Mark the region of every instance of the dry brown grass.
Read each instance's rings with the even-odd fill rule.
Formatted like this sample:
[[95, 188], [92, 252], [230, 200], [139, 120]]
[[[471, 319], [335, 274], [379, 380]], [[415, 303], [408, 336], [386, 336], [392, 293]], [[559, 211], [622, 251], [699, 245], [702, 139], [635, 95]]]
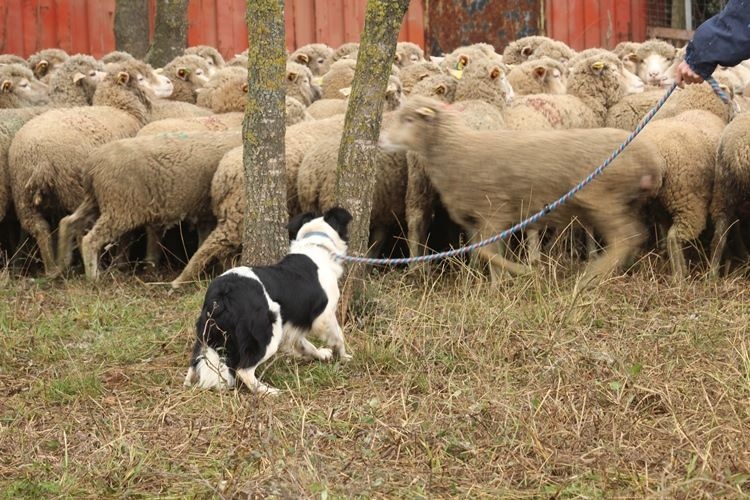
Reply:
[[747, 280], [691, 280], [677, 286], [644, 268], [574, 297], [572, 280], [549, 275], [510, 279], [496, 287], [467, 269], [425, 279], [396, 272], [374, 272], [344, 331], [355, 357], [349, 364], [318, 364], [275, 357], [261, 377], [284, 392], [277, 398], [259, 398], [244, 390], [225, 394], [182, 388], [203, 286], [176, 293], [129, 278], [111, 278], [93, 287], [80, 280], [53, 283], [12, 279], [0, 293], [0, 487], [6, 497], [105, 496], [410, 497], [740, 497], [750, 495], [750, 314]]

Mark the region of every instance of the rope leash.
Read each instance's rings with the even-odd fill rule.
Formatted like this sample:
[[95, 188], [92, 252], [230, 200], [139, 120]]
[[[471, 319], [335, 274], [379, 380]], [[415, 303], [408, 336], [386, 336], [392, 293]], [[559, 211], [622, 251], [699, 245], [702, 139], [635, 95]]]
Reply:
[[[372, 258], [344, 255], [334, 252], [334, 257], [341, 261], [371, 265], [397, 265], [432, 261], [457, 256], [497, 242], [525, 229], [536, 222], [568, 201], [577, 193], [599, 176], [624, 150], [636, 137], [662, 107], [674, 91], [677, 86], [674, 82], [668, 89], [665, 94], [637, 125], [635, 129], [617, 149], [598, 167], [591, 174], [556, 201], [546, 205], [540, 210], [529, 217], [496, 235], [472, 244], [447, 251], [415, 257], [395, 258]], [[720, 87], [714, 78], [708, 78], [707, 81], [717, 96], [726, 104], [730, 104], [730, 98]]]

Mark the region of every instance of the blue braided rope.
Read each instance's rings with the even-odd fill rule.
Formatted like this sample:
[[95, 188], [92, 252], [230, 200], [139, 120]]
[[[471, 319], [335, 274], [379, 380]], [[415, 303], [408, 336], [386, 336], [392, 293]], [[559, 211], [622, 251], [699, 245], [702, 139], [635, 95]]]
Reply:
[[[635, 129], [617, 149], [598, 167], [586, 178], [557, 200], [545, 206], [540, 210], [529, 217], [498, 234], [470, 245], [438, 253], [414, 257], [396, 258], [372, 258], [344, 255], [335, 252], [334, 256], [339, 260], [370, 265], [396, 265], [432, 261], [440, 259], [454, 257], [503, 240], [537, 222], [549, 213], [553, 211], [568, 201], [577, 193], [599, 176], [624, 150], [637, 136], [661, 108], [674, 91], [677, 85], [673, 83], [668, 89], [665, 94], [637, 125]], [[718, 83], [712, 78], [706, 80], [725, 104], [730, 102], [729, 96], [720, 88]]]

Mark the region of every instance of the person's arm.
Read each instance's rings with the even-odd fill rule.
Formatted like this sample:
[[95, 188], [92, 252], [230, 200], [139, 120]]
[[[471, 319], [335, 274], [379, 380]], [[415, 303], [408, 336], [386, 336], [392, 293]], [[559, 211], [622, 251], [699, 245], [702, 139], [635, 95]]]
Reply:
[[[728, 66], [733, 66], [745, 59], [750, 58], [750, 0], [730, 0], [722, 11], [699, 26], [696, 30], [686, 49], [685, 62], [693, 72], [703, 79], [710, 77], [717, 65]], [[681, 76], [691, 76], [685, 73]]]

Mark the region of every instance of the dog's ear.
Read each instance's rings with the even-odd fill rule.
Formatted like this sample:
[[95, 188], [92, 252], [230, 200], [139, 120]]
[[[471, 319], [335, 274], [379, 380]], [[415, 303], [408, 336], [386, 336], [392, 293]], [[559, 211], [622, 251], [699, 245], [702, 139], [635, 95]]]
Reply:
[[343, 241], [348, 241], [348, 224], [352, 221], [352, 216], [346, 209], [339, 207], [334, 207], [326, 212], [323, 216], [325, 222], [335, 230]]
[[302, 226], [317, 217], [313, 212], [305, 212], [307, 213], [298, 214], [291, 218], [287, 225], [290, 240], [296, 239], [298, 233]]

